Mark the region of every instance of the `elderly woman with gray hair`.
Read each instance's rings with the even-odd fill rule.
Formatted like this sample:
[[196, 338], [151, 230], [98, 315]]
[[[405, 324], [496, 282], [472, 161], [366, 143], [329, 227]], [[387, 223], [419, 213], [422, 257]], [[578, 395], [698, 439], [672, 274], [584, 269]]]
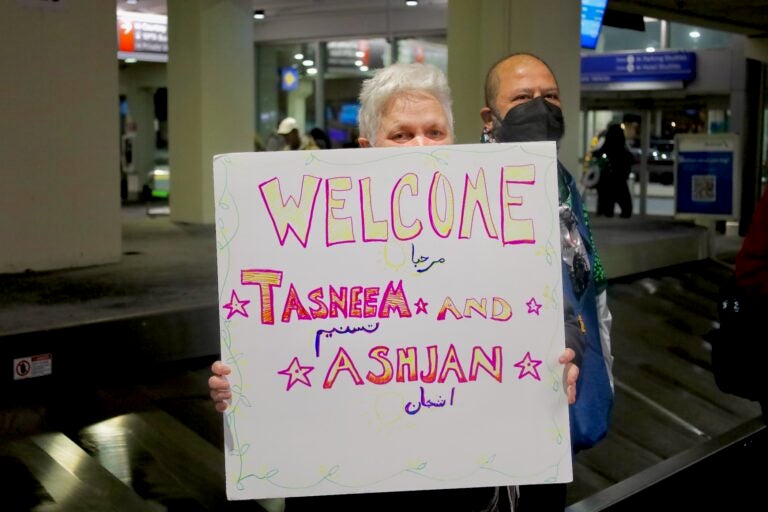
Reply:
[[374, 76], [363, 83], [360, 94], [359, 130], [360, 136], [358, 140], [361, 147], [392, 147], [414, 145], [453, 144], [453, 123], [450, 90], [445, 75], [435, 66], [423, 64], [394, 64], [378, 71]]

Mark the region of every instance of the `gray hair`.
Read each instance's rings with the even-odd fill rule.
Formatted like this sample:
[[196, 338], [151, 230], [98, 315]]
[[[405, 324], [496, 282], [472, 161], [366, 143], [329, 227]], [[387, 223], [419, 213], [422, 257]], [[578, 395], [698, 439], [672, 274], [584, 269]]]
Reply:
[[448, 122], [451, 137], [453, 137], [453, 118], [451, 108], [451, 95], [447, 80], [443, 72], [435, 66], [430, 64], [410, 64], [396, 63], [376, 71], [373, 77], [364, 81], [361, 88], [359, 99], [361, 106], [359, 113], [359, 134], [370, 141], [374, 145], [376, 134], [380, 125], [383, 109], [389, 100], [401, 94], [424, 93], [432, 95], [442, 106]]

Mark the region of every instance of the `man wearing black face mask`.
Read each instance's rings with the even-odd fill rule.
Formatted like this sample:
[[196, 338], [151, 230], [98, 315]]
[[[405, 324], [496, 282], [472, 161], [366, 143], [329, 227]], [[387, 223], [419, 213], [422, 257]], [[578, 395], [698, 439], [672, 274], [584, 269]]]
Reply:
[[485, 88], [485, 107], [481, 109], [481, 117], [484, 123], [483, 142], [522, 142], [546, 140], [559, 141], [564, 132], [564, 125], [560, 102], [559, 87], [549, 67], [541, 60], [531, 54], [519, 53], [507, 57], [496, 63], [487, 74]]
[[[564, 167], [558, 161], [559, 207], [563, 277], [563, 294], [567, 319], [570, 309], [574, 310], [587, 342], [577, 383], [577, 402], [571, 406], [571, 440], [574, 451], [592, 446], [606, 435], [613, 401], [613, 390], [609, 334], [611, 319], [606, 303], [606, 278], [592, 239], [587, 216], [573, 179]], [[486, 78], [485, 95], [486, 106], [481, 109], [483, 124], [482, 142], [515, 142], [554, 141], [558, 144], [564, 133], [564, 123], [560, 102], [559, 87], [551, 69], [538, 57], [525, 53], [517, 53], [498, 61], [490, 70]], [[520, 512], [564, 509], [566, 501], [566, 488], [564, 484], [524, 486], [519, 487], [518, 508]]]

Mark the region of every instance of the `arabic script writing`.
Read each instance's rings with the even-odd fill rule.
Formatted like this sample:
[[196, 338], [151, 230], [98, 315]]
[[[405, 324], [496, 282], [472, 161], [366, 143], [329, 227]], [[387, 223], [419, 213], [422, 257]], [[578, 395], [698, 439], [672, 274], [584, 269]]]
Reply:
[[435, 401], [430, 398], [426, 398], [424, 387], [420, 385], [420, 400], [416, 402], [407, 402], [405, 405], [405, 412], [410, 415], [413, 415], [417, 413], [423, 408], [441, 408], [447, 405], [452, 406], [454, 405], [455, 391], [455, 387], [451, 388], [450, 396], [447, 400], [442, 397], [440, 394]]
[[315, 340], [315, 353], [318, 358], [320, 354], [320, 340], [322, 335], [324, 334], [326, 338], [330, 338], [335, 334], [353, 334], [361, 331], [370, 334], [376, 331], [379, 327], [379, 322], [374, 323], [376, 324], [357, 327], [348, 326], [344, 328], [333, 328], [329, 330], [325, 330], [321, 329], [316, 331]]

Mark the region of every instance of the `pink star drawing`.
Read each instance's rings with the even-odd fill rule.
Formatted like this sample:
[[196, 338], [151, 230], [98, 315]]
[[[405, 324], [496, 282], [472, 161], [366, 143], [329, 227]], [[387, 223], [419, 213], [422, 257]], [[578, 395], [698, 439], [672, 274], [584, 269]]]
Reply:
[[311, 388], [311, 383], [309, 379], [308, 374], [315, 368], [311, 366], [302, 366], [299, 362], [297, 357], [294, 357], [289, 366], [285, 369], [276, 373], [288, 376], [288, 381], [286, 391], [289, 391], [296, 382], [300, 382]]
[[246, 305], [250, 303], [250, 300], [240, 300], [237, 295], [235, 290], [233, 288], [231, 295], [229, 303], [223, 305], [223, 308], [228, 309], [227, 320], [228, 320], [237, 313], [247, 318], [248, 314], [245, 308]]
[[537, 303], [537, 302], [533, 296], [526, 304], [528, 307], [528, 311], [527, 311], [529, 314], [534, 313], [539, 317], [541, 306], [542, 308], [542, 304]]
[[427, 309], [428, 303], [423, 300], [423, 298], [419, 298], [419, 300], [415, 303], [416, 309], [416, 314], [418, 314], [422, 313], [427, 314]]
[[542, 364], [542, 360], [535, 360], [531, 358], [530, 352], [527, 352], [523, 359], [513, 365], [521, 369], [518, 379], [523, 379], [526, 375], [530, 375], [537, 380], [541, 380], [540, 376], [538, 372], [537, 367]]

